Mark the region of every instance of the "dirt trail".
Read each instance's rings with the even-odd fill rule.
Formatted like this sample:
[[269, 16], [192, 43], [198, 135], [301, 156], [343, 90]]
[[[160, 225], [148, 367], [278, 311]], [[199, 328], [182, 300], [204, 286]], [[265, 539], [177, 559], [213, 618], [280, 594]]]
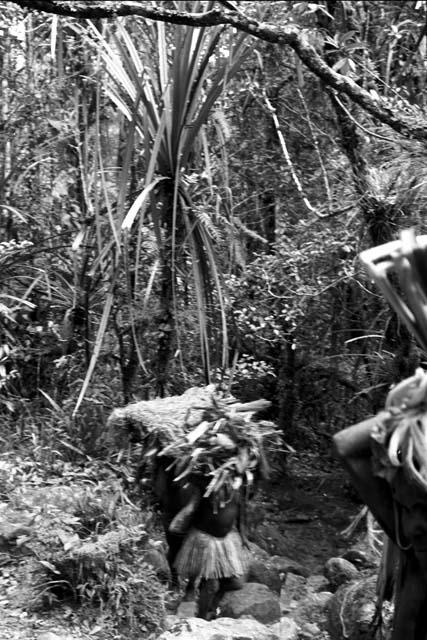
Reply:
[[321, 573], [325, 562], [331, 557], [338, 555], [349, 547], [351, 543], [340, 533], [350, 524], [361, 508], [351, 491], [345, 472], [333, 466], [328, 470], [315, 469], [312, 465], [298, 461], [291, 465], [287, 476], [262, 491], [255, 504], [251, 506], [249, 516], [252, 522], [250, 529], [254, 541], [265, 549], [272, 555], [283, 555], [291, 558], [301, 564], [311, 573]]

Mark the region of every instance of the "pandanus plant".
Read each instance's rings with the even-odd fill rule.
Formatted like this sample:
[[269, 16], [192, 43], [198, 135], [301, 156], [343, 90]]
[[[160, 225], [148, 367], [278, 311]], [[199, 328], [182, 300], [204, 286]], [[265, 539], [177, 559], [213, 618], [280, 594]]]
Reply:
[[[245, 34], [234, 33], [221, 27], [197, 28], [138, 19], [132, 23], [120, 20], [100, 30], [89, 22], [89, 33], [109, 75], [105, 91], [129, 122], [127, 147], [122, 168], [122, 185], [111, 242], [103, 251], [103, 255], [114, 246], [127, 257], [124, 261], [129, 269], [129, 255], [133, 259], [132, 270], [138, 274], [139, 242], [143, 229], [150, 225], [157, 248], [157, 258], [144, 299], [146, 304], [153, 283], [157, 278], [160, 310], [157, 316], [160, 335], [157, 351], [157, 391], [161, 394], [164, 390], [168, 368], [179, 333], [179, 319], [177, 315], [177, 297], [179, 293], [178, 269], [192, 268], [192, 291], [196, 301], [201, 344], [202, 364], [207, 376], [210, 368], [209, 345], [210, 341], [208, 309], [212, 309], [213, 295], [221, 318], [222, 356], [224, 363], [227, 356], [227, 332], [220, 272], [209, 216], [200, 214], [194, 206], [195, 183], [189, 177], [205, 172], [212, 181], [206, 132], [206, 124], [213, 107], [224, 92], [228, 82], [236, 73], [250, 50]], [[142, 149], [141, 160], [144, 175], [139, 194], [128, 209], [124, 204], [132, 157], [137, 142]], [[196, 12], [209, 11], [214, 2], [174, 2], [176, 9]], [[102, 330], [105, 330], [107, 310], [103, 315]]]

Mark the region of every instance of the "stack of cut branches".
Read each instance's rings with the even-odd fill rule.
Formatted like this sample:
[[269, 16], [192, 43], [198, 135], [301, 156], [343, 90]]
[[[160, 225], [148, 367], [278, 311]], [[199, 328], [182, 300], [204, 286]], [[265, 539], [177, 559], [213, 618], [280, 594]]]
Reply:
[[279, 433], [272, 422], [255, 419], [253, 414], [269, 405], [268, 401], [261, 400], [244, 404], [235, 403], [229, 404], [212, 396], [210, 407], [204, 409], [203, 419], [195, 427], [193, 422], [185, 423], [183, 431], [165, 445], [156, 436], [157, 428], [153, 433], [153, 445], [145, 456], [157, 456], [172, 459], [168, 467], [173, 473], [177, 482], [199, 476], [208, 480], [204, 495], [206, 497], [224, 490], [226, 494], [241, 487], [252, 485], [256, 476], [266, 477], [268, 473], [267, 457], [269, 449], [277, 449], [279, 442]]
[[211, 387], [200, 389], [193, 389], [180, 396], [137, 403], [115, 411], [109, 419], [109, 428], [123, 428], [124, 423], [140, 434], [139, 441], [143, 443], [145, 458], [153, 461], [157, 458], [164, 458], [178, 483], [199, 477], [204, 479], [205, 497], [223, 491], [227, 493], [253, 484], [256, 476], [266, 477], [268, 473], [267, 455], [271, 451], [277, 451], [280, 441], [279, 432], [272, 422], [256, 419], [255, 414], [271, 405], [270, 401], [262, 400], [246, 403], [238, 403], [234, 397], [222, 397]]

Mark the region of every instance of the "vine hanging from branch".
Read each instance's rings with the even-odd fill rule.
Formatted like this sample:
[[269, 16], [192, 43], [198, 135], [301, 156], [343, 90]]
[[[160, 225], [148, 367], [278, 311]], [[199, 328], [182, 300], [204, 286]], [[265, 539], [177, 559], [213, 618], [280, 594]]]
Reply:
[[318, 218], [327, 218], [345, 213], [354, 207], [354, 203], [347, 207], [334, 211], [329, 208], [328, 213], [322, 213], [319, 208], [313, 207], [304, 190], [302, 183], [298, 176], [287, 147], [284, 135], [283, 135], [277, 115], [276, 111], [264, 90], [263, 91], [263, 96], [265, 104], [271, 116], [275, 128], [285, 160], [290, 172], [292, 180], [307, 210]]

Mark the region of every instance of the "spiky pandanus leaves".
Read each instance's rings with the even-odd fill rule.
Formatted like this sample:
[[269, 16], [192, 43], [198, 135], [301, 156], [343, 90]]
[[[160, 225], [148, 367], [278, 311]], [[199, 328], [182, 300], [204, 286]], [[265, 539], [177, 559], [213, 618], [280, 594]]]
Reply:
[[[212, 291], [215, 290], [220, 310], [224, 359], [227, 351], [227, 332], [221, 286], [221, 276], [212, 235], [202, 216], [194, 215], [186, 174], [203, 162], [199, 149], [204, 149], [206, 171], [210, 174], [209, 160], [206, 155], [207, 145], [203, 139], [203, 128], [215, 103], [250, 51], [245, 34], [230, 34], [226, 41], [224, 27], [206, 29], [177, 25], [169, 27], [164, 24], [141, 20], [137, 24], [118, 20], [113, 29], [104, 29], [102, 33], [89, 22], [89, 32], [107, 69], [109, 80], [106, 92], [127, 119], [142, 143], [145, 173], [141, 191], [128, 211], [123, 208], [118, 209], [114, 237], [121, 230], [125, 232], [124, 243], [137, 240], [148, 214], [152, 224], [160, 262], [157, 272], [160, 276], [161, 306], [165, 325], [173, 324], [164, 344], [165, 368], [170, 355], [177, 328], [177, 277], [178, 256], [184, 256], [182, 266], [187, 269], [190, 260], [193, 274], [193, 290], [198, 309], [202, 358], [205, 371], [209, 370], [209, 326], [207, 310], [212, 302]], [[214, 3], [176, 2], [176, 8], [194, 11], [208, 11]], [[137, 248], [132, 268], [138, 273], [140, 255]], [[115, 245], [115, 237], [106, 243], [105, 253]], [[127, 183], [129, 176], [122, 175], [123, 183]]]

